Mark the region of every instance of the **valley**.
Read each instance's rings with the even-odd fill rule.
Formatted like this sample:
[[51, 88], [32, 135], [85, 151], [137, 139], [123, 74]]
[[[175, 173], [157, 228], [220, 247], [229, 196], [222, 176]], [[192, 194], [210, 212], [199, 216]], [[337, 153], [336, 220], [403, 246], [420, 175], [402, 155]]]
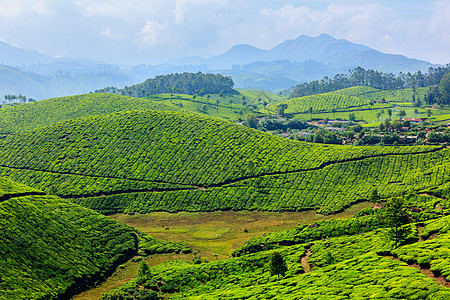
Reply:
[[[449, 108], [441, 93], [434, 99], [434, 87], [383, 90], [361, 86], [294, 98], [265, 91], [234, 89], [227, 93], [197, 94], [198, 85], [187, 94], [168, 93], [146, 94], [154, 88], [150, 79], [146, 84], [128, 87], [126, 97], [121, 90], [110, 88], [100, 92], [5, 106], [0, 109], [0, 220], [4, 230], [0, 251], [6, 259], [0, 266], [0, 299], [30, 298], [35, 299], [235, 299], [264, 297], [277, 299], [410, 298], [428, 299], [447, 298], [449, 274], [448, 220], [450, 187], [449, 132], [446, 123]], [[299, 140], [290, 136], [302, 131], [329, 136], [333, 132], [319, 125], [327, 117], [347, 131], [346, 140], [336, 138], [331, 142], [325, 139]], [[420, 124], [409, 124], [406, 134], [416, 134], [416, 140], [402, 145], [397, 123], [406, 128], [405, 117], [412, 114], [431, 114]], [[187, 78], [203, 80], [202, 74], [167, 76], [171, 86], [182, 85]], [[281, 256], [286, 268], [275, 274], [271, 265], [275, 255]], [[376, 136], [384, 143], [371, 144], [363, 142]], [[412, 98], [426, 99], [427, 105], [412, 103]], [[214, 82], [215, 75], [207, 74], [208, 81]]]

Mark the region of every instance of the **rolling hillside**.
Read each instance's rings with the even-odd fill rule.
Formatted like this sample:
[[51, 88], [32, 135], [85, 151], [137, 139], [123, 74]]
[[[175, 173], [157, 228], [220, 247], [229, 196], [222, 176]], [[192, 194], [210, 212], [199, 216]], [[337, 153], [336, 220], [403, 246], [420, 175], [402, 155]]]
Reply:
[[136, 110], [137, 109], [176, 110], [178, 107], [169, 107], [161, 103], [147, 100], [112, 94], [88, 94], [50, 99], [0, 109], [0, 135], [17, 134], [56, 123], [60, 121], [98, 115], [109, 114], [115, 112]]
[[177, 211], [246, 210], [299, 210], [312, 209], [325, 214], [340, 210], [353, 203], [365, 200], [373, 187], [377, 187], [386, 196], [436, 187], [449, 178], [449, 149], [440, 147], [356, 147], [313, 145], [279, 138], [235, 124], [197, 115], [188, 115], [174, 112], [134, 111], [70, 120], [27, 133], [7, 137], [0, 142], [3, 151], [0, 156], [0, 174], [66, 198], [71, 198], [77, 203], [104, 213], [124, 212]]
[[341, 94], [330, 93], [322, 94], [290, 99], [280, 102], [289, 105], [285, 112], [289, 114], [308, 113], [311, 108], [313, 112], [330, 112], [334, 109], [337, 111], [364, 110], [365, 109], [387, 107], [387, 104], [382, 104], [370, 105], [370, 100], [360, 98]]
[[61, 297], [67, 297], [83, 289], [108, 275], [111, 270], [134, 255], [136, 251], [137, 238], [132, 229], [88, 209], [83, 208], [55, 196], [50, 196], [36, 190], [11, 181], [5, 178], [0, 178], [0, 222], [2, 226], [0, 245], [1, 260], [0, 265], [0, 299], [45, 299]]

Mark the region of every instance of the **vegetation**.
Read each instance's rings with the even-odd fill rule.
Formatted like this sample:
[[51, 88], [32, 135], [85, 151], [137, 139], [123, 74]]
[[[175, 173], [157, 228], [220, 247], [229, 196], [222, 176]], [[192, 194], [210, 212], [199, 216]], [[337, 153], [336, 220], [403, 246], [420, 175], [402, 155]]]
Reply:
[[397, 77], [393, 74], [387, 74], [370, 69], [366, 70], [360, 67], [357, 67], [350, 71], [350, 75], [342, 74], [338, 74], [333, 78], [324, 77], [323, 79], [297, 85], [290, 90], [290, 98], [300, 97], [309, 95], [320, 94], [357, 86], [364, 86], [386, 90], [393, 90], [398, 89], [427, 87], [439, 84], [444, 75], [450, 72], [450, 65], [443, 67], [429, 68], [428, 73], [423, 74], [420, 70], [413, 74], [409, 73], [405, 74], [400, 73]]
[[326, 94], [316, 95], [290, 99], [283, 102], [283, 104], [287, 104], [287, 109], [284, 111], [289, 114], [308, 113], [331, 112], [333, 108], [337, 111], [345, 110], [346, 111], [367, 109], [389, 107], [387, 103], [374, 104], [369, 100], [340, 94], [330, 93]]
[[197, 73], [189, 73], [161, 75], [151, 79], [146, 80], [145, 82], [121, 89], [110, 87], [95, 91], [101, 93], [110, 93], [126, 95], [141, 98], [163, 93], [175, 93], [192, 95], [197, 94], [201, 95], [210, 94], [228, 93], [233, 91], [232, 88], [234, 84], [231, 77], [226, 77], [219, 74], [203, 74], [199, 72]]
[[149, 109], [162, 110], [176, 110], [176, 107], [169, 107], [161, 103], [140, 99], [123, 96], [108, 94], [89, 94], [82, 95], [49, 99], [23, 105], [8, 107], [0, 109], [0, 134], [1, 136], [25, 132], [56, 123], [60, 121], [96, 115], [100, 115], [109, 114], [115, 112], [137, 110], [135, 109], [145, 110]]
[[[450, 294], [446, 285], [449, 278], [448, 225], [448, 217], [415, 224], [425, 228], [420, 236], [426, 239], [434, 232], [439, 232], [439, 237], [426, 240], [411, 240], [409, 244], [395, 248], [393, 243], [386, 240], [386, 229], [380, 228], [376, 230], [366, 228], [366, 233], [320, 238], [313, 238], [311, 244], [298, 241], [297, 245], [285, 246], [280, 245], [278, 250], [265, 250], [235, 258], [214, 262], [198, 264], [182, 262], [172, 262], [151, 268], [152, 278], [144, 282], [133, 280], [120, 288], [103, 295], [103, 299], [140, 299], [142, 291], [153, 292], [159, 297], [169, 297], [173, 299], [214, 299], [226, 298], [234, 299], [268, 297], [278, 299], [298, 299], [302, 298], [321, 299], [371, 298], [388, 299], [446, 299]], [[276, 252], [284, 257], [289, 268], [283, 278], [278, 281], [277, 274], [271, 273], [270, 265]], [[371, 210], [365, 210], [355, 217], [360, 218]], [[305, 273], [304, 267], [308, 266], [310, 271]], [[335, 222], [345, 222], [345, 220], [335, 220]]]
[[121, 263], [131, 258], [136, 252], [136, 236], [131, 228], [94, 212], [54, 196], [35, 195], [35, 190], [30, 188], [25, 192], [26, 188], [21, 185], [17, 185], [6, 179], [1, 179], [2, 191], [12, 195], [8, 200], [0, 202], [0, 222], [2, 226], [0, 242], [0, 251], [2, 259], [0, 263], [0, 299], [43, 299], [63, 297], [68, 297], [97, 282], [106, 276]]
[[[4, 151], [0, 155], [1, 174], [67, 198], [73, 198], [75, 202], [104, 213], [124, 212], [177, 211], [205, 211], [231, 209], [286, 210], [314, 209], [325, 214], [340, 210], [352, 203], [363, 201], [369, 197], [371, 186], [376, 186], [387, 195], [394, 195], [422, 188], [431, 188], [443, 183], [447, 175], [448, 149], [437, 147], [356, 147], [311, 145], [279, 138], [237, 125], [196, 115], [187, 115], [178, 113], [149, 111], [121, 113], [67, 121], [31, 132], [5, 138], [0, 143]], [[408, 165], [410, 172], [399, 172]], [[386, 170], [381, 173], [377, 171], [381, 168]]]

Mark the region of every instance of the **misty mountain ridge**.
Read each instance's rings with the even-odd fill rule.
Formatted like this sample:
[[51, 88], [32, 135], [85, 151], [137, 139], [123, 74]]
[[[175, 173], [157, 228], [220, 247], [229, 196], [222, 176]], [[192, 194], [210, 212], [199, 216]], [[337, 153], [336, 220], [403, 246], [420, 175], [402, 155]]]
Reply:
[[[288, 88], [298, 83], [319, 79], [325, 76], [331, 77], [339, 73], [346, 73], [357, 66], [389, 73], [425, 71], [433, 65], [426, 61], [411, 59], [401, 55], [386, 54], [361, 44], [356, 44], [344, 39], [337, 39], [325, 33], [315, 37], [301, 35], [294, 39], [284, 41], [268, 50], [261, 49], [247, 44], [237, 44], [222, 54], [209, 58], [203, 58], [195, 56], [173, 59], [159, 65], [147, 65], [129, 66], [109, 64], [87, 59], [58, 58], [42, 54], [37, 51], [25, 50], [0, 42], [0, 62], [6, 65], [15, 66], [14, 72], [10, 69], [4, 69], [0, 74], [0, 96], [7, 94], [21, 94], [38, 99], [84, 93], [110, 86], [122, 87], [128, 85], [139, 83], [149, 78], [170, 73], [200, 72], [218, 73], [232, 77], [237, 88], [253, 88], [276, 91]], [[13, 72], [14, 81], [9, 78]], [[100, 80], [93, 80], [98, 76]]]

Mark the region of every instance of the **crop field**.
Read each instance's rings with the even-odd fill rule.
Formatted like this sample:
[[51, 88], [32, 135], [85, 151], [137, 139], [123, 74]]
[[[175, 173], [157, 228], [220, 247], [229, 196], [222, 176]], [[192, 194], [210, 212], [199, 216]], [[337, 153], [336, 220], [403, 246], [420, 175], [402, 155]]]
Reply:
[[[34, 188], [24, 192], [23, 187], [19, 184], [16, 195], [0, 203], [0, 222], [2, 226], [0, 245], [1, 260], [0, 265], [1, 280], [0, 285], [0, 299], [33, 298], [57, 297], [62, 294], [70, 295], [104, 277], [113, 266], [124, 262], [132, 256], [135, 251], [135, 242], [136, 238], [131, 228], [92, 211], [78, 206], [54, 196], [36, 195]], [[14, 195], [9, 188], [8, 193]], [[11, 181], [6, 183], [11, 186]]]
[[[187, 115], [179, 113], [146, 111], [122, 113], [67, 121], [32, 132], [9, 137], [0, 141], [3, 151], [0, 157], [0, 174], [31, 185], [49, 193], [72, 199], [77, 203], [104, 213], [168, 211], [259, 210], [275, 211], [312, 209], [325, 214], [341, 210], [351, 204], [364, 201], [373, 185], [383, 190], [386, 196], [437, 186], [448, 180], [448, 160], [449, 150], [441, 147], [420, 146], [410, 147], [355, 147], [315, 145], [282, 139], [241, 126], [196, 115]], [[400, 172], [406, 167], [411, 172]]]
[[176, 110], [177, 108], [164, 105], [164, 104], [143, 99], [111, 94], [88, 94], [82, 95], [49, 99], [36, 102], [8, 107], [0, 109], [0, 135], [8, 135], [26, 132], [41, 127], [53, 124], [60, 121], [96, 115], [103, 115], [115, 112], [137, 110], [146, 110], [150, 109], [159, 110]]
[[285, 112], [289, 114], [310, 113], [312, 108], [312, 113], [332, 112], [333, 109], [337, 111], [349, 111], [364, 110], [390, 107], [391, 105], [384, 103], [378, 103], [371, 105], [369, 100], [347, 95], [331, 93], [325, 93], [327, 94], [322, 94], [291, 99], [281, 102], [288, 105], [288, 107]]
[[194, 96], [179, 94], [159, 94], [157, 95], [150, 96], [146, 98], [153, 102], [160, 103], [170, 108], [174, 111], [178, 111], [188, 113], [196, 113], [208, 115], [217, 118], [227, 120], [235, 120], [239, 118], [243, 118], [246, 114], [253, 113], [254, 110], [241, 104], [242, 100], [235, 96], [220, 97], [216, 95], [210, 98], [198, 96]]
[[[393, 90], [379, 90], [374, 88], [361, 86], [359, 87], [355, 87], [344, 89], [337, 91], [333, 92], [334, 94], [338, 94], [350, 96], [354, 96], [359, 98], [371, 101], [382, 101], [383, 99], [388, 102], [407, 102], [411, 103], [413, 99], [414, 91], [412, 88], [407, 89]], [[428, 90], [428, 88], [417, 88], [415, 92], [415, 100], [420, 99], [422, 102], [424, 97]]]
[[[406, 114], [405, 118], [428, 118], [427, 112], [428, 108], [415, 108], [410, 105], [404, 106], [399, 105], [390, 107], [393, 113], [392, 117], [388, 116], [387, 109], [373, 109], [349, 111], [342, 112], [316, 113], [312, 113], [312, 119], [321, 120], [328, 118], [330, 120], [349, 120], [349, 113], [354, 113], [357, 121], [364, 121], [368, 123], [367, 125], [374, 126], [378, 126], [382, 122], [389, 118], [393, 120], [399, 119], [398, 113], [402, 110], [405, 110]], [[430, 108], [432, 114], [430, 121], [436, 121], [441, 118], [445, 120], [449, 120], [448, 114], [450, 113], [450, 109], [442, 109], [444, 110]], [[307, 113], [296, 114], [294, 118], [303, 121], [307, 121], [311, 120], [311, 115]], [[414, 112], [417, 109], [418, 115]], [[380, 117], [378, 118], [378, 113], [380, 113]]]

